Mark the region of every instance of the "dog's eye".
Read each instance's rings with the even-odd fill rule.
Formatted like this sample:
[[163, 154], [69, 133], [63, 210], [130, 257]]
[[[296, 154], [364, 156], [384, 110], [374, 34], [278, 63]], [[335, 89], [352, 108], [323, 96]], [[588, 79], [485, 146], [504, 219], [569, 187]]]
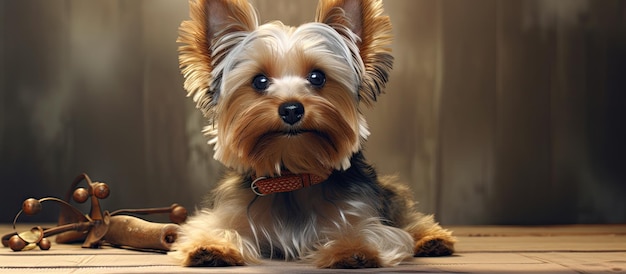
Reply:
[[252, 81], [252, 87], [258, 91], [262, 91], [266, 90], [269, 86], [270, 83], [269, 78], [268, 78], [264, 75], [260, 74], [260, 75], [255, 76]]
[[325, 75], [322, 71], [316, 70], [314, 70], [308, 74], [307, 79], [313, 87], [320, 88], [324, 86], [325, 82]]

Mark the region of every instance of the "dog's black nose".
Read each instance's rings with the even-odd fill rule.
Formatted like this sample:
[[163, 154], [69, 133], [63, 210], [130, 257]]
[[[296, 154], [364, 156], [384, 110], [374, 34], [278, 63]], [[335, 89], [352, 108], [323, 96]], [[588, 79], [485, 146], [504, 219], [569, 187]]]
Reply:
[[300, 102], [292, 101], [291, 102], [287, 102], [280, 105], [278, 111], [279, 115], [285, 123], [292, 125], [301, 120], [304, 114], [304, 106]]

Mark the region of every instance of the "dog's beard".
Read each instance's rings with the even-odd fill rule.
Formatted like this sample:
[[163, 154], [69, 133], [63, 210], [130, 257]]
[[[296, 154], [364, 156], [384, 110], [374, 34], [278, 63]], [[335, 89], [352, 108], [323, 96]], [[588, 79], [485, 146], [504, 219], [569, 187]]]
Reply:
[[340, 90], [332, 90], [333, 86], [338, 89], [338, 84], [328, 83], [325, 96], [302, 95], [288, 98], [300, 102], [304, 105], [305, 113], [301, 121], [294, 125], [286, 125], [278, 114], [278, 108], [286, 99], [274, 96], [261, 95], [249, 87], [242, 88], [224, 102], [229, 107], [220, 112], [218, 138], [219, 145], [215, 157], [226, 165], [241, 171], [251, 171], [260, 176], [268, 175], [272, 176], [280, 174], [281, 170], [288, 170], [295, 173], [310, 173], [325, 177], [334, 169], [343, 169], [349, 167], [349, 157], [360, 148], [360, 129], [364, 121], [358, 111], [350, 93]]

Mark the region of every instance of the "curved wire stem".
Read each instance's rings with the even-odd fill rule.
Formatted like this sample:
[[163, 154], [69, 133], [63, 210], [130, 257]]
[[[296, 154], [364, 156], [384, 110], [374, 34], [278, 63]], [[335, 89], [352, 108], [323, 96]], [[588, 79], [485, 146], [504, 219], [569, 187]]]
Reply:
[[[38, 200], [41, 204], [42, 203], [46, 201], [54, 201], [60, 203], [63, 207], [68, 209], [73, 213], [77, 215], [86, 218], [89, 222], [93, 221], [88, 217], [90, 216], [85, 215], [76, 208], [67, 202], [61, 199], [54, 197], [45, 197], [47, 198], [42, 198]], [[13, 221], [13, 230], [16, 231], [16, 223], [19, 217], [23, 211], [23, 209], [21, 209], [16, 215]]]

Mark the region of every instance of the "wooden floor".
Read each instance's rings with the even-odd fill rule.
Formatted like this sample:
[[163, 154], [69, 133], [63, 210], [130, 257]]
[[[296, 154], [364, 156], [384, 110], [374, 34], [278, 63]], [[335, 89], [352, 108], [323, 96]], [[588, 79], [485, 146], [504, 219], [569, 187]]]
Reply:
[[[578, 225], [574, 226], [531, 227], [476, 226], [470, 227], [450, 227], [459, 239], [456, 254], [448, 257], [430, 258], [413, 258], [393, 268], [350, 270], [344, 271], [351, 273], [438, 273], [451, 272], [474, 273], [626, 273], [626, 225]], [[276, 261], [265, 261], [260, 265], [240, 267], [214, 268], [185, 268], [177, 266], [167, 255], [127, 250], [108, 247], [100, 249], [83, 249], [76, 245], [60, 245], [54, 243], [49, 251], [34, 250], [15, 253], [8, 248], [0, 248], [0, 273], [33, 273], [37, 272], [56, 273], [336, 273], [338, 270], [317, 269], [304, 263]], [[12, 232], [11, 225], [0, 225], [0, 233]]]

